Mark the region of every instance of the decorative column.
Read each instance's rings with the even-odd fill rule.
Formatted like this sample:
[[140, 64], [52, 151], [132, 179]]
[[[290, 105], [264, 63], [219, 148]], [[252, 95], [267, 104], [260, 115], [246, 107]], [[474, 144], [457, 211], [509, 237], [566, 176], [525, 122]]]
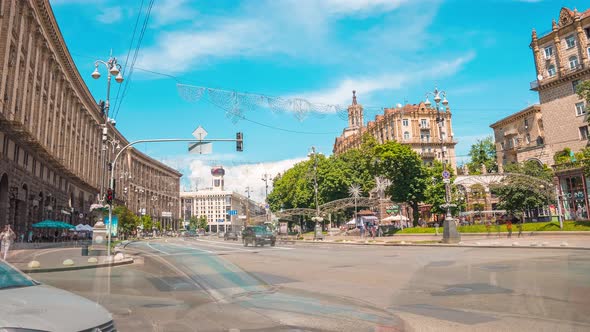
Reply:
[[533, 29], [532, 32], [532, 41], [530, 46], [533, 51], [533, 53], [535, 65], [537, 76], [542, 73], [541, 65], [541, 61], [540, 50], [539, 50], [537, 34], [535, 29]]
[[562, 56], [561, 51], [561, 43], [558, 32], [558, 26], [555, 20], [554, 19], [552, 23], [552, 27], [554, 38], [554, 46], [555, 50], [556, 64], [558, 75], [559, 77], [563, 76], [565, 70], [561, 56]]
[[578, 49], [580, 54], [581, 62], [584, 66], [590, 66], [587, 50], [588, 46], [588, 42], [581, 24], [581, 17], [580, 13], [575, 10], [575, 15], [574, 22], [576, 29], [577, 41], [579, 46]]

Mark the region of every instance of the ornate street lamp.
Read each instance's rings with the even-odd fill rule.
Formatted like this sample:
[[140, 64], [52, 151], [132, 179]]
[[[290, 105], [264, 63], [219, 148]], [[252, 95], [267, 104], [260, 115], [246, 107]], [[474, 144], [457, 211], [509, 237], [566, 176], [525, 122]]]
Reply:
[[437, 122], [439, 130], [439, 135], [441, 146], [441, 156], [443, 160], [443, 180], [445, 184], [445, 204], [440, 207], [447, 209], [446, 210], [446, 215], [444, 220], [443, 241], [445, 243], [457, 243], [461, 240], [460, 235], [457, 230], [456, 224], [451, 214], [451, 207], [456, 206], [450, 203], [451, 199], [450, 174], [447, 170], [448, 158], [446, 155], [446, 148], [444, 144], [443, 130], [444, 118], [444, 110], [441, 110], [440, 105], [441, 103], [446, 110], [448, 104], [445, 91], [439, 91], [436, 87], [433, 92], [426, 93], [426, 100], [424, 103], [428, 108], [432, 105], [428, 96], [432, 96], [435, 103], [435, 108], [437, 112], [436, 122]]

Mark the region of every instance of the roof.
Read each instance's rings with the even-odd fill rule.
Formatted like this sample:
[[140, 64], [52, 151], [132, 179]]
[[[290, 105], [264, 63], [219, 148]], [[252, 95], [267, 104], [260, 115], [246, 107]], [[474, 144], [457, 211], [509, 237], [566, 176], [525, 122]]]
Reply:
[[534, 113], [541, 112], [541, 109], [539, 104], [535, 104], [515, 113], [509, 115], [497, 121], [490, 125], [491, 129], [504, 124], [510, 120], [512, 120], [525, 115], [528, 113]]

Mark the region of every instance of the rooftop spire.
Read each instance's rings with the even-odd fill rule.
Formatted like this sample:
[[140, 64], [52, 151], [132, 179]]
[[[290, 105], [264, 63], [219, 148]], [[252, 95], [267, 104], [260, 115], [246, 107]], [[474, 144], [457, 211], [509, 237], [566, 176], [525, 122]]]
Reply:
[[353, 90], [352, 93], [353, 93], [352, 104], [353, 105], [357, 105], [356, 90]]

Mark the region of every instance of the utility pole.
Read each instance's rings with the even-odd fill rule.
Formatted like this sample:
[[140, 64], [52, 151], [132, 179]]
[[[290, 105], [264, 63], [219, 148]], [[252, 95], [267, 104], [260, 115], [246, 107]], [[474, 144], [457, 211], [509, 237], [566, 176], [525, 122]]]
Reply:
[[[271, 177], [270, 174], [267, 173], [263, 174], [263, 175], [261, 180], [265, 182], [265, 202], [268, 206], [268, 180], [272, 178]], [[266, 205], [265, 207], [266, 217], [267, 222], [269, 221], [270, 213], [269, 215], [269, 210]]]
[[317, 179], [318, 159], [318, 152], [317, 154], [316, 149], [313, 145], [309, 157], [313, 157], [314, 183], [315, 203], [316, 211], [316, 215], [312, 219], [315, 223], [314, 239], [323, 239], [323, 235], [321, 227], [318, 223], [323, 221], [323, 219], [320, 215], [319, 201], [318, 196], [318, 183]]
[[250, 211], [249, 207], [250, 203], [250, 193], [251, 191], [249, 186], [247, 186], [245, 192], [247, 193], [246, 210], [247, 217], [246, 222], [248, 226], [250, 223]]

